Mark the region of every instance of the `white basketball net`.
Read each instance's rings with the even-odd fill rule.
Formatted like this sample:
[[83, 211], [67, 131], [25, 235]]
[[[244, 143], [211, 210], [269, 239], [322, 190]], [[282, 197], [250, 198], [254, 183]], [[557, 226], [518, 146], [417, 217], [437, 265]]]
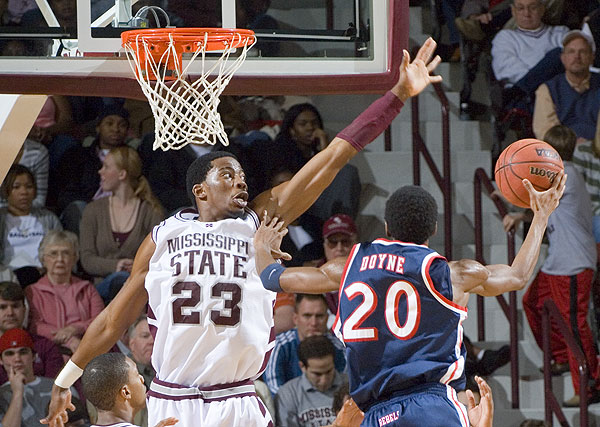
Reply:
[[[196, 48], [182, 68], [179, 61], [175, 60], [175, 79], [166, 80], [167, 70], [163, 65], [177, 55], [172, 35], [169, 34], [168, 46], [158, 62], [152, 56], [149, 43], [140, 35], [125, 45], [129, 62], [142, 89], [150, 104], [155, 120], [155, 138], [153, 146], [154, 151], [159, 147], [164, 151], [171, 149], [180, 149], [189, 143], [214, 145], [218, 141], [227, 147], [228, 139], [217, 108], [220, 102], [219, 97], [229, 82], [232, 76], [245, 60], [248, 49], [253, 45], [256, 39], [238, 48], [240, 55], [229, 60], [229, 58], [239, 40], [223, 44], [223, 54], [218, 58], [211, 58], [212, 66], [205, 68], [205, 48], [208, 34], [204, 33], [204, 39], [194, 43]], [[186, 79], [189, 66], [197, 59], [201, 62], [200, 78], [192, 82]], [[145, 51], [146, 60], [140, 60], [139, 52]], [[147, 78], [154, 75], [156, 80]], [[240, 39], [240, 35], [234, 34]]]

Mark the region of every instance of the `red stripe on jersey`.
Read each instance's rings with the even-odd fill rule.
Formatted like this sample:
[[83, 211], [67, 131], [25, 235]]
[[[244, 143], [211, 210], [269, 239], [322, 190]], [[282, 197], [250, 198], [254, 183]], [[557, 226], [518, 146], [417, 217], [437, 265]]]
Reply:
[[[340, 307], [339, 300], [342, 294], [342, 289], [346, 279], [350, 265], [352, 261], [355, 257], [360, 247], [360, 243], [354, 245], [347, 259], [343, 272], [339, 287], [338, 294], [338, 308], [334, 322], [331, 329], [334, 335], [338, 336], [338, 338], [342, 336], [340, 329], [341, 327], [339, 317], [339, 311]], [[339, 333], [335, 331], [340, 331]]]
[[424, 270], [430, 290], [440, 299], [449, 305], [460, 311], [464, 312], [465, 314], [469, 311], [467, 308], [459, 305], [448, 299], [444, 296], [436, 289], [430, 276], [430, 267], [434, 260], [439, 259], [446, 260], [442, 255], [438, 255], [436, 256], [432, 256], [428, 261], [426, 266]]

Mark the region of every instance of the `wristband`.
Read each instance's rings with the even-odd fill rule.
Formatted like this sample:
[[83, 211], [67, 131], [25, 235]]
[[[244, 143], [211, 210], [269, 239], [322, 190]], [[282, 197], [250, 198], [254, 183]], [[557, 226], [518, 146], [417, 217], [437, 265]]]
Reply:
[[349, 125], [338, 134], [337, 137], [345, 140], [351, 144], [357, 151], [360, 151], [384, 131], [392, 122], [394, 118], [398, 115], [404, 104], [394, 93], [388, 91], [384, 96], [374, 102]]
[[272, 263], [264, 269], [260, 275], [261, 280], [263, 285], [265, 289], [275, 292], [285, 292], [280, 285], [280, 277], [286, 267], [278, 263]]
[[71, 387], [83, 374], [83, 369], [79, 368], [70, 358], [69, 360], [59, 374], [55, 380], [54, 384], [62, 388], [67, 389]]

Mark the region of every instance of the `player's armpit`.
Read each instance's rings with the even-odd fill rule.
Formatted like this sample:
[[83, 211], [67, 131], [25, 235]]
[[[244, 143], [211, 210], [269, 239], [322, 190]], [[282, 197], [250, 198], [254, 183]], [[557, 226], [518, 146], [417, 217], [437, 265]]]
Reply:
[[285, 292], [296, 293], [310, 293], [315, 294], [335, 291], [339, 290], [340, 283], [345, 264], [345, 258], [337, 258], [317, 268], [311, 267], [297, 267], [287, 268], [280, 277], [280, 286]]
[[143, 242], [137, 252], [130, 276], [114, 299], [94, 320], [87, 329], [79, 346], [72, 357], [73, 362], [82, 369], [96, 356], [107, 351], [116, 343], [123, 333], [140, 315], [148, 300], [144, 284], [150, 261], [156, 247], [149, 234]]

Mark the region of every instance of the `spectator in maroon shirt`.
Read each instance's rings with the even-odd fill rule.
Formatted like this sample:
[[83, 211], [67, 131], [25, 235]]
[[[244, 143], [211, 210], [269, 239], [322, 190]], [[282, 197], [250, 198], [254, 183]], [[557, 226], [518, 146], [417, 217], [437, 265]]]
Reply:
[[[3, 334], [6, 330], [23, 327], [26, 312], [25, 299], [23, 291], [20, 285], [12, 282], [0, 282], [0, 334]], [[58, 348], [54, 343], [46, 338], [35, 334], [31, 334], [34, 343], [35, 357], [33, 362], [34, 366], [34, 375], [55, 378], [62, 367], [64, 363]], [[8, 379], [7, 374], [3, 367], [0, 367], [0, 384], [5, 383]]]

